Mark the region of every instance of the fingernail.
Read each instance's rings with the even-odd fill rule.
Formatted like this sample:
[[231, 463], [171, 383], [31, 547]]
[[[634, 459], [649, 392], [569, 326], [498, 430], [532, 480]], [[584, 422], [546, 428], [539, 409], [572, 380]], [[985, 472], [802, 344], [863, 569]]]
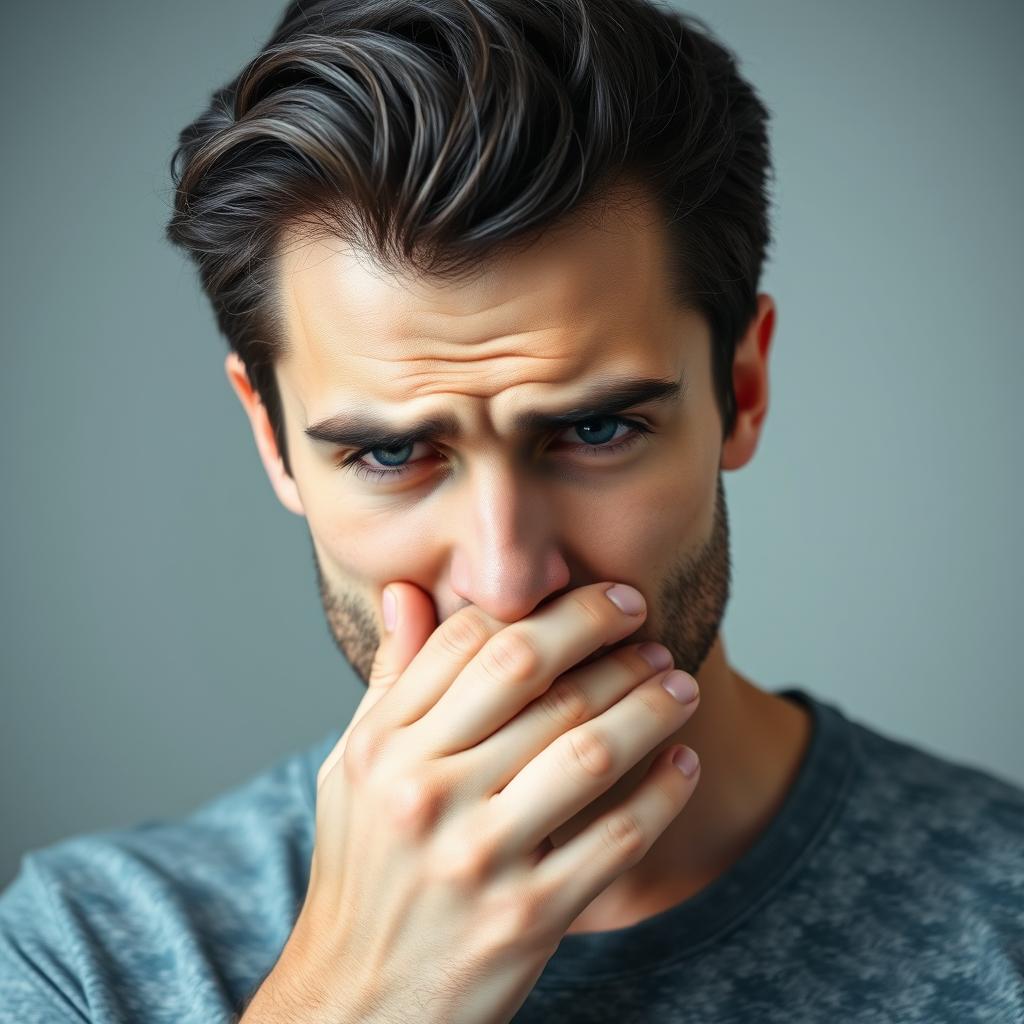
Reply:
[[622, 584], [616, 584], [606, 591], [607, 597], [624, 613], [633, 615], [641, 613], [645, 607], [645, 603], [641, 594], [635, 588]]
[[695, 752], [689, 747], [683, 747], [672, 756], [672, 761], [683, 773], [686, 777], [692, 777], [695, 773], [699, 764], [699, 759]]
[[672, 655], [663, 645], [655, 643], [644, 643], [638, 648], [638, 652], [643, 659], [655, 670], [659, 670], [668, 669], [672, 664]]
[[382, 601], [384, 625], [387, 631], [391, 632], [395, 629], [397, 618], [397, 606], [395, 597], [393, 593], [389, 588], [385, 588]]
[[661, 685], [679, 702], [683, 704], [689, 703], [697, 697], [699, 691], [696, 682], [692, 677], [680, 670], [674, 670], [663, 679]]

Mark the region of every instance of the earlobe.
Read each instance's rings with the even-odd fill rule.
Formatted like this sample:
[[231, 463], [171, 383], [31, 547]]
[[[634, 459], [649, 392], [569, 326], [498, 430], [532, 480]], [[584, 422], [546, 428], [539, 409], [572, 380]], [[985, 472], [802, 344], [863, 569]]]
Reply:
[[279, 453], [272, 425], [259, 395], [251, 385], [244, 363], [233, 350], [226, 356], [225, 369], [229, 383], [239, 399], [247, 416], [262, 463], [277, 497], [285, 508], [299, 516], [305, 516], [303, 504], [294, 480], [286, 472]]

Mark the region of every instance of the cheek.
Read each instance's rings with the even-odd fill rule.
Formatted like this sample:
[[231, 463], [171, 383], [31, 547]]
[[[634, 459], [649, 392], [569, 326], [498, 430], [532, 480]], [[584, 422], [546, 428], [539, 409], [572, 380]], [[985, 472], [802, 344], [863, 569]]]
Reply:
[[564, 538], [571, 550], [584, 559], [589, 571], [599, 578], [635, 579], [639, 582], [655, 580], [665, 571], [667, 559], [672, 560], [689, 550], [698, 548], [705, 538], [707, 485], [700, 477], [696, 464], [677, 466], [676, 471], [648, 474], [610, 495], [606, 501], [595, 502], [592, 498], [573, 500], [571, 509], [564, 510], [563, 522], [568, 524]]
[[[572, 561], [579, 560], [595, 577], [655, 580], [665, 571], [666, 560], [697, 548], [707, 539], [713, 511], [716, 476], [708, 470], [706, 452], [679, 452], [657, 471], [639, 474], [603, 491], [566, 489], [552, 507], [557, 542]], [[449, 518], [438, 503], [430, 501], [398, 511], [394, 505], [330, 487], [303, 486], [302, 493], [308, 524], [322, 554], [348, 578], [373, 583], [394, 579], [430, 580], [443, 571], [445, 548], [453, 539], [438, 527], [438, 515]]]
[[395, 507], [384, 504], [378, 507], [361, 502], [358, 496], [340, 490], [321, 502], [306, 502], [306, 518], [323, 557], [331, 561], [347, 578], [361, 580], [370, 584], [404, 578], [412, 580], [429, 579], [436, 562], [437, 552], [432, 540], [437, 536], [431, 525], [437, 512], [425, 506], [397, 511]]

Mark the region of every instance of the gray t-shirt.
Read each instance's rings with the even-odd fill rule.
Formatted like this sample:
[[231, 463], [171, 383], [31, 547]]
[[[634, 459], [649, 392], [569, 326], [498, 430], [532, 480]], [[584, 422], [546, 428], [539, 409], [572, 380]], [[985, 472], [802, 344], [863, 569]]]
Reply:
[[[740, 860], [696, 896], [627, 928], [566, 935], [514, 1020], [516, 1024], [551, 1022], [796, 1024], [1024, 1022], [1024, 789], [979, 769], [944, 759], [847, 718], [838, 708], [799, 688], [779, 692], [810, 707], [815, 721], [812, 740], [794, 784], [777, 816]], [[341, 735], [341, 730], [181, 819], [74, 837], [26, 854], [16, 878], [0, 895], [0, 1023], [113, 1022], [234, 1023], [245, 1001], [275, 964], [304, 898], [313, 837], [317, 768]]]

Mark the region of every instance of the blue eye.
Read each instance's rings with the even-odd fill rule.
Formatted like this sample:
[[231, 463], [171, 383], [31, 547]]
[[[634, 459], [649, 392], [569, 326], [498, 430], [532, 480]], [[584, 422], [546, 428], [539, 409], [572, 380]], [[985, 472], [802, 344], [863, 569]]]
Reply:
[[[631, 429], [615, 443], [581, 444], [570, 447], [573, 452], [592, 458], [608, 456], [630, 448], [640, 440], [642, 436], [652, 432], [651, 428], [642, 423], [622, 416], [606, 415], [592, 417], [578, 421], [567, 428], [599, 441], [607, 434], [609, 441], [622, 425]], [[414, 468], [416, 463], [404, 462], [415, 448], [415, 444], [408, 444], [400, 448], [365, 448], [348, 456], [340, 465], [365, 479], [382, 480], [400, 477]], [[364, 455], [372, 455], [386, 468], [378, 468], [361, 461]], [[394, 464], [388, 464], [388, 459], [395, 460]]]

